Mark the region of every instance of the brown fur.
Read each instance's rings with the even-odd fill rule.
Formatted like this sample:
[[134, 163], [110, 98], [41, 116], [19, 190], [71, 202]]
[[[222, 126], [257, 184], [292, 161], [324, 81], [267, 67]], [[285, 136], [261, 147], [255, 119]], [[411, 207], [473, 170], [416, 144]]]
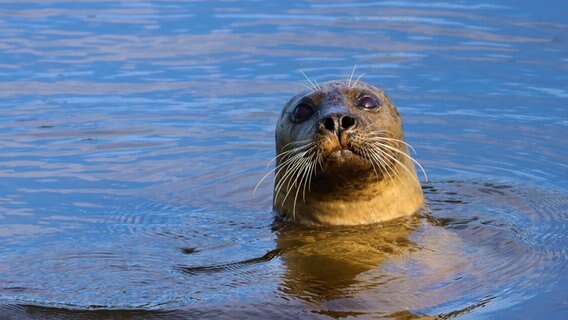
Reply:
[[[399, 112], [381, 89], [363, 82], [357, 82], [353, 85], [338, 81], [331, 81], [323, 84], [314, 91], [305, 90], [292, 97], [284, 107], [278, 121], [276, 128], [276, 140], [277, 164], [274, 195], [274, 209], [281, 216], [304, 224], [319, 225], [354, 225], [374, 223], [410, 215], [418, 211], [423, 204], [423, 194], [415, 172], [414, 164], [408, 157], [408, 149], [404, 142], [397, 142], [393, 139], [404, 141], [402, 122]], [[285, 154], [299, 142], [311, 143], [313, 151], [309, 155], [318, 161], [309, 172], [303, 175], [286, 174], [292, 169], [282, 163], [296, 152]], [[365, 146], [374, 143], [370, 137], [379, 133], [387, 139], [390, 148], [396, 148], [400, 153], [390, 149], [384, 149], [391, 155], [380, 155], [382, 165], [372, 161], [365, 153]], [[356, 118], [356, 125], [336, 134], [322, 129], [322, 122], [325, 118], [337, 114], [352, 116]], [[315, 112], [304, 122], [292, 122], [291, 114], [299, 102], [308, 99], [313, 103]], [[380, 104], [380, 108], [368, 110], [357, 106], [357, 101], [364, 95], [373, 96]]]

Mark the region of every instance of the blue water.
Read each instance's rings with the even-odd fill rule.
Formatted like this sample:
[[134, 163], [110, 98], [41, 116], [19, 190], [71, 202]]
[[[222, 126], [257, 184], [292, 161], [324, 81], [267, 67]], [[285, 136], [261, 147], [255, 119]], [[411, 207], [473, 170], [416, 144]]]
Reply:
[[[565, 319], [568, 314], [568, 147], [568, 4], [553, 1], [447, 2], [432, 1], [332, 2], [81, 1], [0, 1], [0, 308], [1, 319], [272, 318], [380, 318], [409, 319], [426, 315], [464, 319]], [[423, 185], [429, 209], [406, 222], [351, 229], [310, 230], [292, 226], [275, 226], [271, 209], [272, 186], [269, 180], [253, 196], [252, 192], [274, 154], [274, 124], [284, 102], [306, 83], [300, 70], [318, 82], [347, 78], [356, 65], [355, 75], [384, 89], [403, 115], [406, 136], [431, 179]]]

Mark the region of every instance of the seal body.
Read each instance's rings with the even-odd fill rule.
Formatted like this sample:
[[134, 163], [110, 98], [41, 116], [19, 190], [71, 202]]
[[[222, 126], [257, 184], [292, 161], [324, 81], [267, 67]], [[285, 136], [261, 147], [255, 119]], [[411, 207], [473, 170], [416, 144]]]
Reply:
[[273, 203], [275, 211], [285, 219], [312, 225], [354, 225], [374, 223], [410, 215], [418, 211], [424, 203], [421, 187], [415, 171], [414, 161], [409, 154], [407, 144], [404, 140], [402, 121], [399, 112], [381, 89], [363, 82], [330, 81], [294, 95], [285, 105], [278, 120], [276, 130], [276, 162]]

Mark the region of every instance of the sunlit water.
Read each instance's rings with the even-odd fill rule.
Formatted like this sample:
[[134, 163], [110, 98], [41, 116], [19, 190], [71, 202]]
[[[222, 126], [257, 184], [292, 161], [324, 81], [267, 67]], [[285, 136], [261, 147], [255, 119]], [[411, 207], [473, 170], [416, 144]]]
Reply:
[[[499, 3], [459, 2], [301, 2], [66, 1], [0, 2], [0, 319], [251, 318], [281, 318], [370, 317], [408, 319], [427, 315], [471, 319], [565, 319], [568, 313], [568, 153], [565, 140], [568, 135], [568, 6], [563, 3], [504, 1]], [[313, 229], [273, 223], [270, 180], [251, 193], [273, 155], [273, 126], [282, 105], [304, 82], [300, 69], [318, 81], [347, 78], [355, 64], [365, 80], [383, 87], [403, 114], [407, 138], [430, 177], [423, 185], [428, 205], [420, 215], [386, 224], [352, 228]]]

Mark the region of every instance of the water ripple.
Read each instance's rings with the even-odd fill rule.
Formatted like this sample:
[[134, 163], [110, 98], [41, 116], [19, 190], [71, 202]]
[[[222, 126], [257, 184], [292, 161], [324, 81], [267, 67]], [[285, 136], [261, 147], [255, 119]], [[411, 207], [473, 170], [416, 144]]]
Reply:
[[[53, 0], [40, 3], [3, 1], [0, 11], [0, 109], [0, 293], [0, 314], [16, 319], [169, 318], [298, 318], [344, 317], [412, 319], [425, 316], [489, 318], [562, 317], [565, 306], [568, 210], [568, 167], [566, 163], [566, 64], [564, 4], [548, 6], [532, 1], [510, 4], [388, 1], [378, 2], [233, 2], [229, 3], [162, 1], [85, 1]], [[316, 81], [348, 78], [355, 64], [363, 79], [383, 87], [404, 116], [406, 135], [433, 181], [423, 184], [429, 207], [418, 216], [392, 223], [354, 228], [309, 229], [273, 222], [271, 179], [251, 193], [274, 154], [274, 125], [284, 101], [303, 86], [301, 69]]]

